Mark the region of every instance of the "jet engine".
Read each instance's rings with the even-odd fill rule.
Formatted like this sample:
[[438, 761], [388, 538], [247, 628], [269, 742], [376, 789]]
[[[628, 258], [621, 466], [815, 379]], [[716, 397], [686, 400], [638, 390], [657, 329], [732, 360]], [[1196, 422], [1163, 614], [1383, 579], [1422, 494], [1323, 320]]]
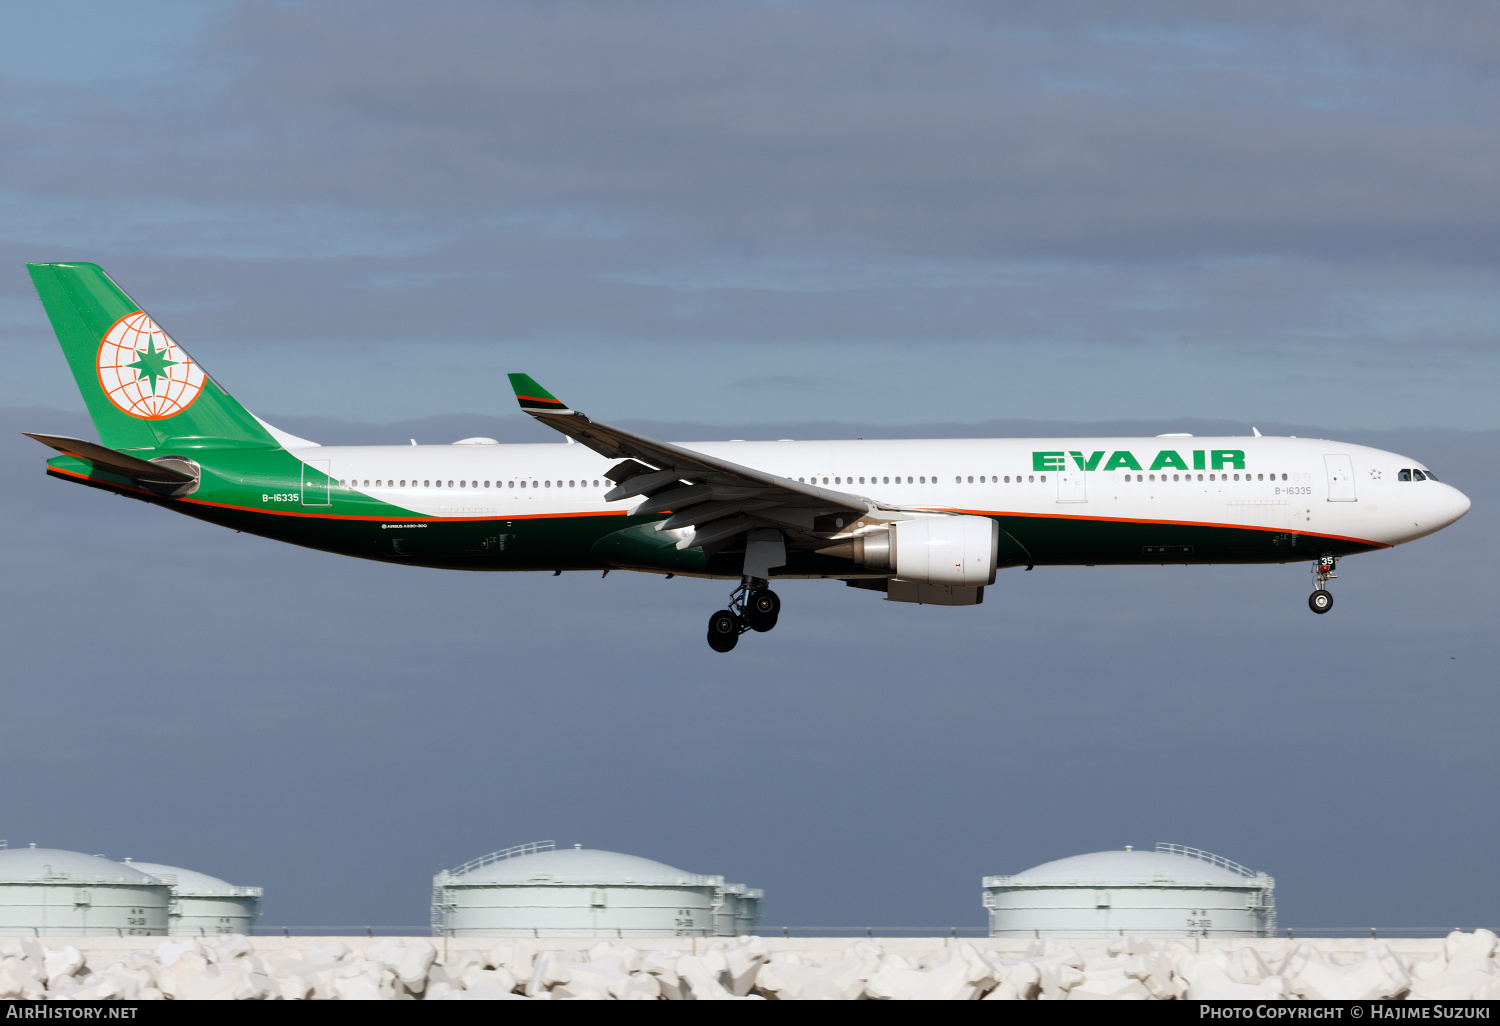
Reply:
[[985, 517], [963, 515], [929, 517], [895, 522], [886, 529], [862, 535], [820, 550], [822, 554], [844, 558], [869, 569], [888, 571], [899, 579], [937, 585], [976, 587], [993, 584], [997, 565], [999, 529], [997, 522]]

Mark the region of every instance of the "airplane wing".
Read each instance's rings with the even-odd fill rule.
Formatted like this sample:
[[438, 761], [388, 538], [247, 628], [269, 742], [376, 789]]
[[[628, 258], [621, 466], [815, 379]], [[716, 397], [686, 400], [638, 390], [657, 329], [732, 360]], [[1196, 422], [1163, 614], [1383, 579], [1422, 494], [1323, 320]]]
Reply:
[[641, 496], [643, 501], [631, 510], [633, 516], [671, 512], [658, 530], [692, 529], [677, 542], [677, 548], [712, 547], [754, 528], [773, 527], [818, 545], [869, 515], [876, 520], [905, 519], [905, 515], [866, 497], [791, 480], [595, 421], [563, 404], [526, 374], [509, 374], [521, 410], [604, 456], [622, 461], [605, 474], [616, 486], [604, 496], [610, 502]]

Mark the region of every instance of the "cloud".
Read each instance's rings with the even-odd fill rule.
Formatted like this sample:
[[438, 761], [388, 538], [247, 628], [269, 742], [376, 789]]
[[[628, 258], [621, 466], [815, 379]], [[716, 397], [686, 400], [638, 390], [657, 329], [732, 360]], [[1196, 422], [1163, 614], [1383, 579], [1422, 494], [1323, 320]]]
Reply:
[[[1332, 17], [1310, 22], [1284, 8], [1251, 18], [1242, 8], [1188, 21], [1176, 5], [1146, 6], [1128, 18], [1093, 7], [1061, 18], [1037, 18], [1027, 5], [870, 6], [857, 18], [842, 4], [241, 4], [220, 20], [197, 57], [231, 71], [225, 85], [133, 110], [60, 105], [61, 121], [24, 145], [7, 178], [30, 195], [85, 192], [131, 200], [340, 205], [461, 222], [514, 217], [611, 224], [632, 236], [906, 254], [1163, 259], [1259, 254], [1358, 257], [1418, 252], [1445, 259], [1494, 259], [1500, 143], [1489, 130], [1498, 96], [1482, 67], [1449, 66], [1445, 89], [1426, 80], [1441, 37], [1465, 53], [1461, 15], [1426, 17], [1415, 52]], [[109, 161], [63, 161], [87, 138], [108, 147]], [[1409, 83], [1428, 101], [1458, 101], [1439, 114], [1402, 96]]]
[[[770, 373], [850, 381], [850, 392], [897, 409], [887, 368], [907, 350], [963, 362], [968, 380], [1004, 380], [1040, 361], [1109, 370], [1046, 398], [1026, 415], [1132, 415], [1130, 409], [1046, 409], [1046, 404], [1108, 402], [1130, 368], [1189, 367], [1246, 409], [1263, 409], [1271, 361], [1368, 396], [1401, 379], [1410, 414], [1355, 398], [1337, 417], [1493, 424], [1493, 403], [1453, 378], [1456, 367], [1487, 374], [1497, 356], [1493, 283], [1500, 214], [1500, 100], [1490, 48], [1498, 21], [1464, 5], [1302, 8], [1287, 4], [765, 3], [233, 3], [195, 20], [196, 34], [168, 34], [176, 77], [75, 84], [19, 73], [0, 83], [0, 128], [10, 145], [0, 175], [0, 260], [96, 258], [182, 337], [237, 347], [297, 346], [314, 373], [339, 378], [352, 351], [370, 366], [418, 343], [442, 366], [489, 354], [541, 352], [583, 374], [602, 360], [668, 363], [707, 405], [743, 401], [743, 367], [773, 361]], [[6, 338], [44, 330], [23, 275], [0, 277]], [[453, 411], [447, 387], [407, 371], [408, 405], [373, 417]], [[1186, 394], [1177, 379], [1158, 395], [1143, 381], [1142, 403]], [[33, 401], [47, 386], [31, 382], [0, 401]], [[309, 408], [286, 391], [270, 407]], [[43, 373], [22, 362], [15, 380]]]

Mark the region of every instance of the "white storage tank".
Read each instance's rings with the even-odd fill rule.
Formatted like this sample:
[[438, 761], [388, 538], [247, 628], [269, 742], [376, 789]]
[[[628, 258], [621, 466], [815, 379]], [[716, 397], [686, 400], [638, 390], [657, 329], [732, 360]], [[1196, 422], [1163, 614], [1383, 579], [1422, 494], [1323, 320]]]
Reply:
[[165, 936], [168, 932], [169, 887], [154, 876], [98, 855], [35, 847], [0, 850], [0, 935], [49, 936]]
[[169, 907], [169, 931], [171, 935], [204, 936], [236, 934], [248, 935], [259, 911], [262, 888], [231, 885], [226, 881], [195, 871], [171, 866], [137, 861], [127, 858], [124, 864], [155, 877], [169, 887], [171, 896]]
[[989, 911], [991, 937], [1267, 937], [1275, 935], [1274, 878], [1208, 852], [1173, 844], [1158, 844], [1154, 851], [1119, 850], [1092, 853], [1048, 862], [1016, 875], [984, 877], [983, 905]]
[[764, 894], [763, 890], [736, 883], [726, 883], [723, 888], [723, 903], [716, 915], [716, 935], [721, 936], [748, 936], [754, 934], [761, 916], [761, 903]]
[[[754, 893], [754, 908], [741, 907], [739, 895], [730, 897], [723, 877], [694, 874], [651, 860], [626, 854], [581, 848], [557, 849], [550, 840], [500, 850], [434, 876], [431, 917], [434, 935], [458, 937], [524, 936], [529, 937], [593, 936], [694, 936], [737, 935], [745, 922], [753, 929], [762, 892], [744, 889], [746, 897]], [[719, 914], [732, 903], [734, 909], [726, 919]]]

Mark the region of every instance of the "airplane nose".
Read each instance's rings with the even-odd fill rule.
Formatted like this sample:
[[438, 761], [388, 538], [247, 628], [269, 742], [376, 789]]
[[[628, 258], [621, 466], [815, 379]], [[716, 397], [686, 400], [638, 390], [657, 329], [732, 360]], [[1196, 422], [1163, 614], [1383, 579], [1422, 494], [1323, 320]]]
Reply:
[[1463, 517], [1471, 508], [1470, 499], [1458, 489], [1448, 486], [1449, 496], [1449, 524]]

